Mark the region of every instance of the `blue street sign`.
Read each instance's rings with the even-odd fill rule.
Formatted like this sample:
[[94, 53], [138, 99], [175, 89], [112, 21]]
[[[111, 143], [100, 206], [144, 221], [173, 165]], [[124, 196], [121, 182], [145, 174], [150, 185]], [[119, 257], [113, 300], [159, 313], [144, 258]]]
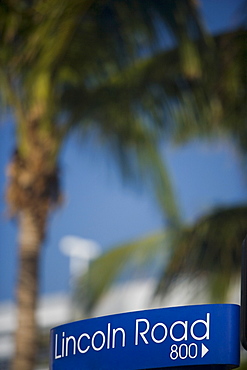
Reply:
[[215, 305], [202, 305], [155, 309], [118, 314], [79, 321], [59, 326], [51, 330], [50, 370], [129, 370], [167, 368], [178, 369], [185, 366], [201, 368], [213, 369], [212, 365], [220, 365], [216, 368], [232, 369], [239, 366], [240, 360], [240, 341], [239, 334], [240, 330], [239, 323], [240, 310], [238, 305], [224, 304]]
[[246, 237], [242, 245], [242, 258], [241, 279], [241, 310], [240, 314], [241, 322], [241, 332], [240, 330], [241, 336], [241, 341], [243, 346], [246, 351], [247, 349], [247, 237]]

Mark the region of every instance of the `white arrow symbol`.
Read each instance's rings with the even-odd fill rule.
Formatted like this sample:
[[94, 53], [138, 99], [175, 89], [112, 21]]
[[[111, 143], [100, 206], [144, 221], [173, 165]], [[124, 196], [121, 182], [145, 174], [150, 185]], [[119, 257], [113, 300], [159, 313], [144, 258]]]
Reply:
[[209, 350], [202, 342], [202, 347], [201, 358], [202, 358], [206, 355]]

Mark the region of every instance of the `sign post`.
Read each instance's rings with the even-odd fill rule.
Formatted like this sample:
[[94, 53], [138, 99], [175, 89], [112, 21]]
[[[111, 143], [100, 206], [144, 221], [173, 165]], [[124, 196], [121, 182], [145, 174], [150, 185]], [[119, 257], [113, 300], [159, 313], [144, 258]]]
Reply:
[[177, 370], [185, 367], [196, 370], [205, 369], [217, 370], [221, 369], [228, 370], [238, 367], [240, 362], [240, 306], [231, 304], [200, 305], [153, 309], [119, 314], [83, 320], [59, 326], [51, 330], [50, 365], [50, 370], [117, 370], [168, 369]]

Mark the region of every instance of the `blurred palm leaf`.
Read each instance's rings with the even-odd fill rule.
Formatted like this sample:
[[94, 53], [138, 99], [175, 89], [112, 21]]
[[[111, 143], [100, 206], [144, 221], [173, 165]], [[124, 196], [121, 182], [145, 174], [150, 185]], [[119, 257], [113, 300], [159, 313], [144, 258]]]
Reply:
[[181, 229], [174, 241], [173, 251], [157, 290], [160, 294], [165, 294], [170, 285], [176, 283], [177, 279], [184, 275], [192, 279], [205, 278], [208, 282], [208, 289], [211, 294], [212, 301], [224, 301], [229, 285], [230, 280], [239, 276], [241, 265], [241, 246], [247, 232], [247, 206], [239, 206], [235, 207], [217, 210], [208, 215], [203, 216], [193, 225]]
[[[195, 5], [193, 1], [170, 0], [164, 5], [163, 1], [109, 1], [99, 2], [90, 0], [78, 1], [64, 1], [52, 0], [48, 5], [42, 0], [30, 2], [24, 1], [12, 3], [4, 0], [0, 7], [1, 22], [0, 29], [2, 36], [0, 43], [0, 75], [2, 99], [15, 110], [17, 121], [17, 144], [19, 155], [24, 158], [32, 157], [33, 130], [29, 128], [35, 121], [36, 133], [42, 145], [47, 145], [48, 159], [42, 163], [49, 163], [49, 167], [56, 167], [60, 148], [68, 133], [77, 128], [86, 140], [88, 132], [98, 137], [100, 143], [110, 149], [125, 175], [139, 177], [137, 170], [140, 166], [146, 182], [148, 172], [152, 169], [152, 174], [147, 182], [154, 180], [153, 186], [161, 187], [158, 181], [162, 180], [165, 195], [158, 189], [158, 197], [171, 223], [178, 224], [179, 213], [175, 206], [174, 196], [166, 168], [162, 168], [157, 145], [161, 132], [168, 129], [167, 120], [164, 116], [164, 105], [169, 103], [164, 95], [175, 94], [173, 83], [165, 83], [172, 78], [164, 77], [165, 94], [158, 88], [160, 77], [158, 72], [167, 76], [172, 71], [172, 77], [176, 73], [182, 73], [184, 61], [188, 62], [189, 55], [184, 56], [182, 43], [190, 43], [191, 54], [198, 54], [198, 59], [196, 69], [200, 68], [200, 53], [193, 41], [196, 36], [205, 46], [207, 38]], [[168, 46], [163, 39], [168, 31], [173, 46], [181, 51], [171, 58], [170, 53], [161, 60], [158, 54], [156, 63], [150, 63], [150, 59]], [[167, 71], [163, 66], [167, 63]], [[154, 161], [152, 167], [151, 157]]]
[[195, 81], [183, 81], [184, 85], [184, 92], [181, 98], [181, 104], [177, 106], [175, 136], [179, 143], [190, 140], [194, 137], [206, 138], [227, 135], [235, 141], [239, 149], [246, 152], [247, 148], [246, 134], [247, 92], [247, 71], [246, 66], [247, 44], [247, 35], [246, 28], [241, 28], [237, 30], [213, 37], [213, 45], [211, 49], [204, 60], [202, 79], [199, 83]]
[[89, 279], [89, 287], [88, 308], [95, 306], [103, 295], [121, 275], [124, 270], [131, 281], [140, 271], [146, 271], [147, 275], [150, 271], [148, 267], [156, 257], [159, 261], [159, 269], [156, 265], [157, 288], [155, 293], [164, 298], [182, 280], [186, 280], [187, 284], [194, 283], [199, 287], [201, 281], [206, 281], [206, 289], [212, 302], [224, 302], [230, 287], [230, 282], [239, 277], [241, 266], [241, 246], [247, 232], [247, 206], [239, 206], [217, 210], [199, 219], [194, 225], [181, 227], [180, 231], [169, 230], [110, 250], [93, 262], [90, 272], [90, 276], [83, 276], [78, 283], [77, 296], [81, 302], [86, 301], [83, 287]]
[[76, 298], [80, 305], [80, 306], [89, 311], [95, 306], [106, 291], [111, 287], [114, 282], [124, 280], [142, 275], [145, 271], [148, 264], [150, 265], [152, 261], [157, 260], [157, 255], [160, 261], [164, 261], [164, 244], [167, 237], [164, 233], [159, 233], [161, 234], [152, 235], [136, 242], [131, 242], [116, 248], [111, 249], [91, 263], [89, 274], [84, 275], [79, 279], [76, 291]]

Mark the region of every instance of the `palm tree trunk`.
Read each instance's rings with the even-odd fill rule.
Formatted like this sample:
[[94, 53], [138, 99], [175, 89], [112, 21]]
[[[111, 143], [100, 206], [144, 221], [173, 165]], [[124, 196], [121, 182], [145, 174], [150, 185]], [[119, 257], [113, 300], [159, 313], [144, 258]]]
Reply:
[[37, 350], [37, 330], [36, 311], [38, 287], [39, 265], [39, 256], [44, 232], [43, 228], [44, 223], [40, 219], [39, 215], [35, 214], [32, 209], [21, 210], [19, 217], [20, 226], [19, 243], [20, 259], [19, 274], [19, 278], [17, 290], [17, 305], [18, 309], [17, 316], [17, 326], [15, 342], [16, 347], [12, 367], [13, 370], [34, 370]]
[[12, 159], [8, 167], [8, 172], [9, 182], [6, 195], [10, 212], [14, 216], [16, 216], [19, 223], [19, 268], [17, 290], [17, 325], [15, 337], [15, 351], [12, 364], [12, 370], [33, 370], [35, 366], [37, 349], [37, 327], [36, 310], [38, 293], [39, 277], [39, 263], [41, 247], [46, 231], [47, 217], [52, 205], [57, 203], [59, 192], [59, 184], [56, 163], [54, 160], [54, 150], [50, 148], [54, 143], [51, 138], [48, 140], [44, 140], [38, 129], [39, 127], [37, 123], [32, 121], [27, 125], [26, 140], [26, 151], [25, 155], [21, 155], [19, 150], [15, 151]]

